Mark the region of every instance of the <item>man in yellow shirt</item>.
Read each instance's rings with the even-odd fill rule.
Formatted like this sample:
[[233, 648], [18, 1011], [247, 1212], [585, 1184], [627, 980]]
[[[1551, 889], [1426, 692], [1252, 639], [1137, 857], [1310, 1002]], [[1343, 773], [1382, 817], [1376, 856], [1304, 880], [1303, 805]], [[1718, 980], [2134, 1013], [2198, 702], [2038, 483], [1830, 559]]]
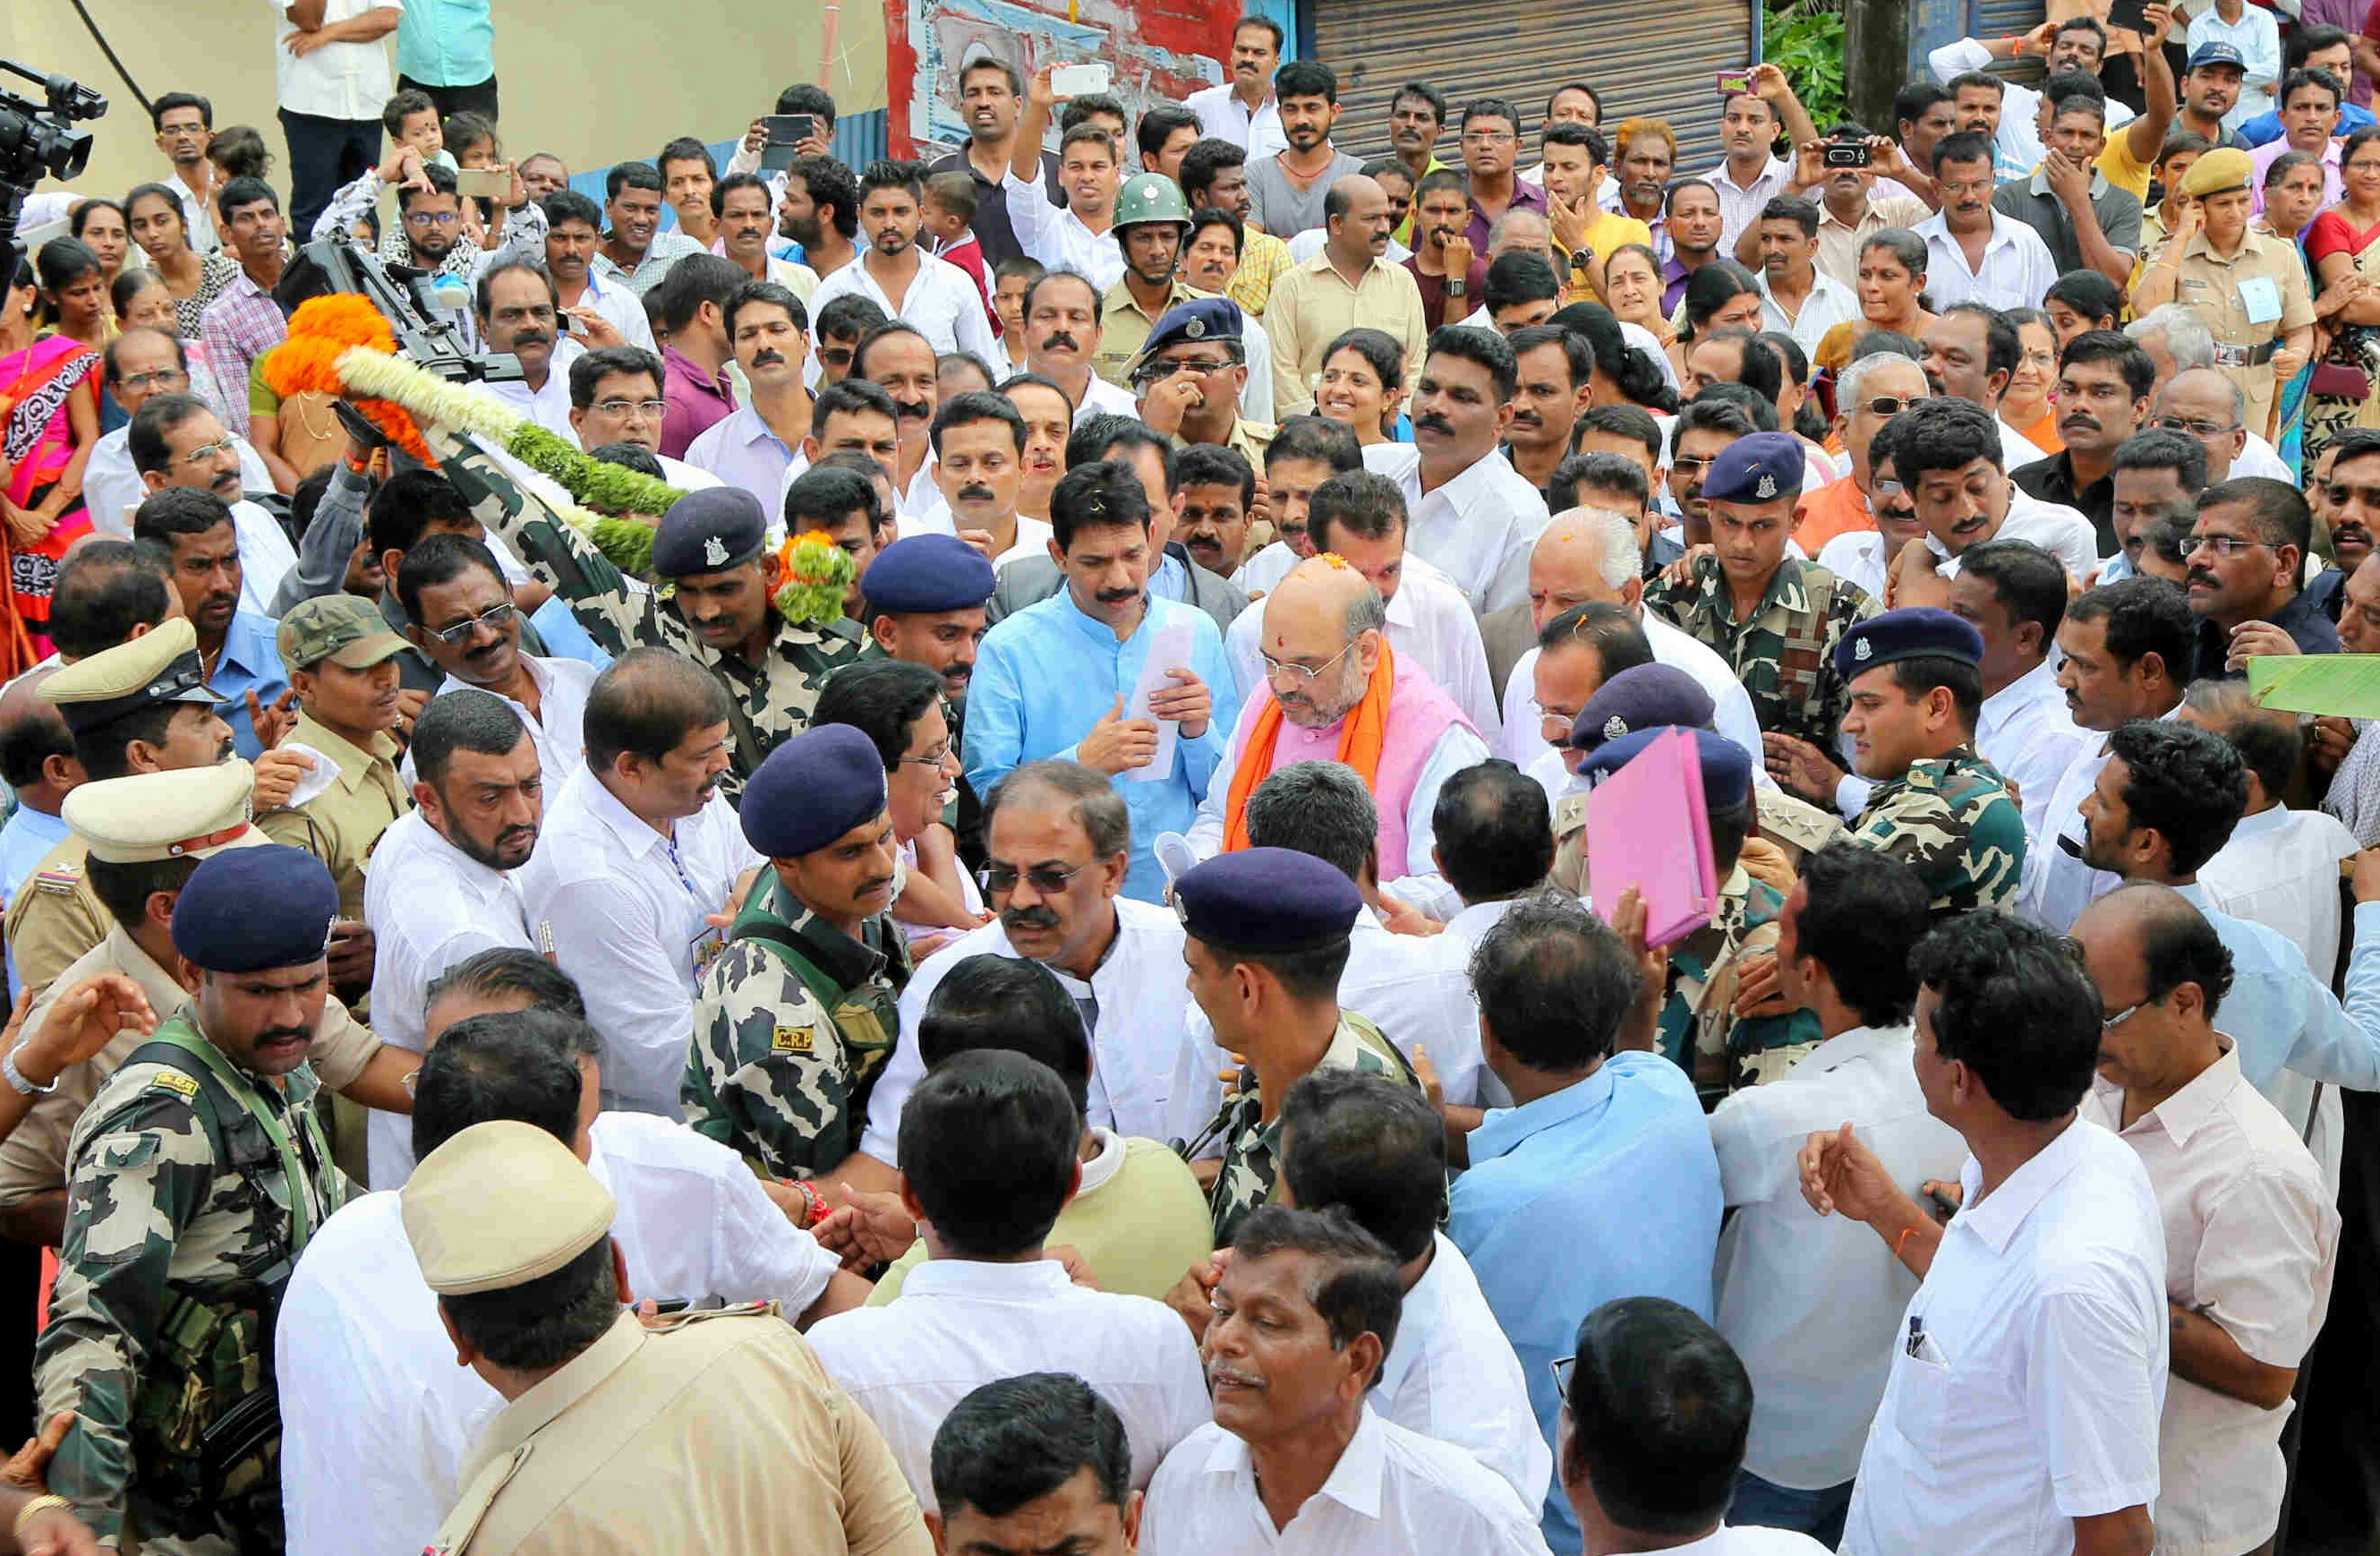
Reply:
[[1600, 186], [1610, 171], [1608, 143], [1599, 129], [1565, 120], [1548, 125], [1543, 132], [1543, 172], [1548, 217], [1556, 249], [1571, 258], [1573, 286], [1566, 300], [1603, 300], [1603, 261], [1613, 250], [1632, 243], [1652, 247], [1651, 231], [1644, 222], [1600, 207], [1597, 201]]
[[[2139, 59], [2146, 109], [2118, 132], [2110, 134], [2095, 165], [2111, 185], [2129, 191], [2147, 208], [2150, 175], [2179, 111], [2178, 87], [2162, 46], [2173, 25], [2173, 13], [2168, 5], [2153, 2], [2143, 8], [2149, 26]], [[2053, 91], [2041, 92], [2042, 137], [2046, 142]]]

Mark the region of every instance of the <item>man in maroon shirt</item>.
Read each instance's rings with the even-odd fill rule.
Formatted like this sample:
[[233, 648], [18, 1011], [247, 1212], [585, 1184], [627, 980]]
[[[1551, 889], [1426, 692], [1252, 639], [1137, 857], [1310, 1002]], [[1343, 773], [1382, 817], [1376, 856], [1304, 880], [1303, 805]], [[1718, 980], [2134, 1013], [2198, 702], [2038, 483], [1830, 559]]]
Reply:
[[[1478, 307], [1487, 270], [1486, 258], [1476, 256], [1466, 228], [1472, 215], [1467, 183], [1463, 174], [1445, 168], [1425, 175], [1415, 191], [1412, 218], [1415, 235], [1414, 252], [1402, 263], [1415, 277], [1424, 303], [1427, 327], [1433, 331], [1449, 322], [1460, 322]], [[1417, 367], [1408, 363], [1408, 376]]]
[[654, 289], [663, 343], [665, 415], [660, 454], [680, 459], [694, 438], [735, 409], [726, 368], [732, 352], [725, 323], [725, 306], [748, 277], [739, 264], [720, 255], [693, 254], [677, 261]]

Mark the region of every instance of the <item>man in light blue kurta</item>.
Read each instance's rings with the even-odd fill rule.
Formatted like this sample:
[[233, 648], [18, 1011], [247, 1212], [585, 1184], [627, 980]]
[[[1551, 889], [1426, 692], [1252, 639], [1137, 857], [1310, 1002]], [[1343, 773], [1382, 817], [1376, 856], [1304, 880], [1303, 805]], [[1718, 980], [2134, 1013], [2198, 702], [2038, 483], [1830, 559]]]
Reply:
[[[1713, 1267], [1723, 1201], [1716, 1151], [1691, 1079], [1654, 1052], [1611, 1052], [1622, 1022], [1631, 1018], [1636, 970], [1616, 934], [1575, 902], [1544, 897], [1518, 904], [1482, 939], [1473, 963], [1486, 1060], [1517, 1105], [1488, 1112], [1468, 1137], [1469, 1167], [1452, 1185], [1447, 1232], [1472, 1267], [1491, 1311], [1521, 1360], [1533, 1410], [1549, 1446], [1555, 1443], [1560, 1400], [1549, 1370], [1553, 1358], [1573, 1355], [1580, 1321], [1608, 1299], [1664, 1296], [1707, 1319], [1713, 1310]], [[1584, 1536], [1558, 1482], [1546, 1500], [1541, 1529], [1557, 1556], [1577, 1556]]]
[[[1003, 619], [983, 638], [968, 696], [962, 758], [967, 779], [979, 796], [1018, 765], [1050, 758], [1078, 760], [1110, 773], [1131, 815], [1132, 842], [1124, 894], [1149, 903], [1162, 900], [1164, 877], [1152, 850], [1161, 832], [1188, 833], [1210, 782], [1229, 782], [1219, 767], [1239, 709], [1218, 627], [1205, 611], [1150, 593], [1149, 508], [1141, 483], [1127, 465], [1104, 461], [1070, 471], [1051, 492], [1050, 517], [1064, 585], [1057, 593]], [[1147, 722], [1116, 717], [1120, 699], [1127, 713], [1152, 650], [1185, 633], [1190, 652], [1160, 669], [1177, 673], [1152, 695]], [[1159, 723], [1171, 723], [1176, 735], [1160, 776], [1150, 777]]]

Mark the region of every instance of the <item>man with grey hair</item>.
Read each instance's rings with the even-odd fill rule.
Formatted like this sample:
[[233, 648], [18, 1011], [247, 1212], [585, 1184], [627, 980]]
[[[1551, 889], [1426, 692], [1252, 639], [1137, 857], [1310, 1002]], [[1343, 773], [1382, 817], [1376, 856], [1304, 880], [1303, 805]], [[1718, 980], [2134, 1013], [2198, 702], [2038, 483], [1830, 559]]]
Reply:
[[902, 992], [897, 1010], [901, 1039], [870, 1096], [860, 1154], [894, 1166], [902, 1107], [926, 1070], [914, 1041], [934, 991], [952, 968], [973, 955], [1030, 958], [1050, 970], [1077, 1004], [1092, 1050], [1087, 1122], [1126, 1137], [1167, 1138], [1167, 1089], [1185, 1037], [1182, 924], [1172, 908], [1121, 895], [1130, 848], [1129, 811], [1108, 775], [1073, 760], [1049, 760], [1024, 764], [1007, 774], [983, 798], [984, 868], [978, 878], [994, 918], [920, 963]]
[[[1566, 511], [1549, 522], [1531, 552], [1528, 600], [1510, 610], [1524, 612], [1532, 641], [1556, 616], [1579, 604], [1606, 603], [1624, 609], [1644, 631], [1657, 661], [1686, 672], [1710, 695], [1716, 706], [1715, 728], [1750, 751], [1761, 751], [1760, 729], [1750, 699], [1736, 674], [1713, 649], [1642, 607], [1643, 583], [1633, 526], [1627, 517], [1606, 509], [1583, 507]], [[1503, 690], [1502, 735], [1498, 754], [1525, 771], [1553, 748], [1540, 730], [1544, 712], [1536, 700], [1536, 668], [1542, 650], [1533, 645], [1516, 661]], [[1503, 612], [1486, 624], [1490, 631]]]
[[1835, 431], [1848, 457], [1849, 474], [1807, 494], [1794, 523], [1793, 541], [1813, 558], [1840, 535], [1876, 529], [1872, 499], [1874, 478], [1869, 448], [1879, 431], [1907, 406], [1930, 397], [1931, 390], [1921, 363], [1892, 352], [1876, 352], [1849, 363], [1837, 381]]
[[[2192, 370], [2215, 370], [2216, 346], [2211, 332], [2189, 304], [2177, 302], [2160, 306], [2125, 326], [2124, 333], [2148, 352], [2157, 370], [2154, 391], [2155, 410], [2153, 425], [2167, 426], [2168, 415], [2206, 426], [2204, 434], [2186, 426], [2176, 428], [2209, 445], [2209, 484], [2232, 476], [2255, 476], [2295, 482], [2296, 478], [2268, 441], [2246, 424], [2245, 395], [2231, 405], [2228, 427], [2221, 426], [2217, 416], [2168, 412], [2165, 394], [2179, 376]], [[2224, 475], [2216, 474], [2216, 444], [2231, 445], [2231, 428], [2240, 430], [2237, 450]]]
[[[1339, 980], [1339, 1005], [1369, 1019], [1413, 1064], [1429, 1064], [1441, 1086], [1443, 1101], [1466, 1109], [1478, 1105], [1485, 1070], [1467, 975], [1462, 967], [1419, 955], [1415, 940], [1392, 932], [1368, 905], [1350, 930], [1348, 960]], [[1375, 895], [1379, 815], [1370, 793], [1353, 769], [1339, 761], [1314, 759], [1281, 767], [1256, 788], [1245, 807], [1250, 846], [1285, 849], [1322, 859], [1347, 876], [1369, 898]], [[1209, 1023], [1194, 1003], [1187, 1019], [1188, 1039], [1178, 1052], [1169, 1108], [1175, 1137], [1189, 1138], [1214, 1115], [1222, 1100], [1220, 1076], [1228, 1065]], [[1201, 1154], [1220, 1155], [1221, 1141], [1202, 1145]]]
[[2245, 390], [2218, 369], [2202, 366], [2181, 367], [2155, 391], [2150, 427], [2188, 436], [2205, 449], [2206, 460], [2204, 486], [2222, 484], [2236, 472], [2243, 475], [2260, 473], [2239, 468], [2247, 451], [2250, 433], [2245, 424], [2248, 402]]

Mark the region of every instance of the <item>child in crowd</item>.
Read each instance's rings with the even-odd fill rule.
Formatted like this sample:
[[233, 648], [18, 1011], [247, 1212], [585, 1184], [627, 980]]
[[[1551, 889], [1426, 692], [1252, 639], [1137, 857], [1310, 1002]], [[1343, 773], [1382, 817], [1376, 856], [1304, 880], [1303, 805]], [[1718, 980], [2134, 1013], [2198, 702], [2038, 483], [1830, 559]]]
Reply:
[[929, 176], [925, 181], [921, 208], [922, 228], [933, 238], [936, 256], [965, 270], [976, 283], [990, 326], [996, 335], [1002, 331], [1002, 320], [992, 303], [986, 264], [980, 244], [970, 228], [978, 202], [973, 177], [965, 172], [951, 171]]

